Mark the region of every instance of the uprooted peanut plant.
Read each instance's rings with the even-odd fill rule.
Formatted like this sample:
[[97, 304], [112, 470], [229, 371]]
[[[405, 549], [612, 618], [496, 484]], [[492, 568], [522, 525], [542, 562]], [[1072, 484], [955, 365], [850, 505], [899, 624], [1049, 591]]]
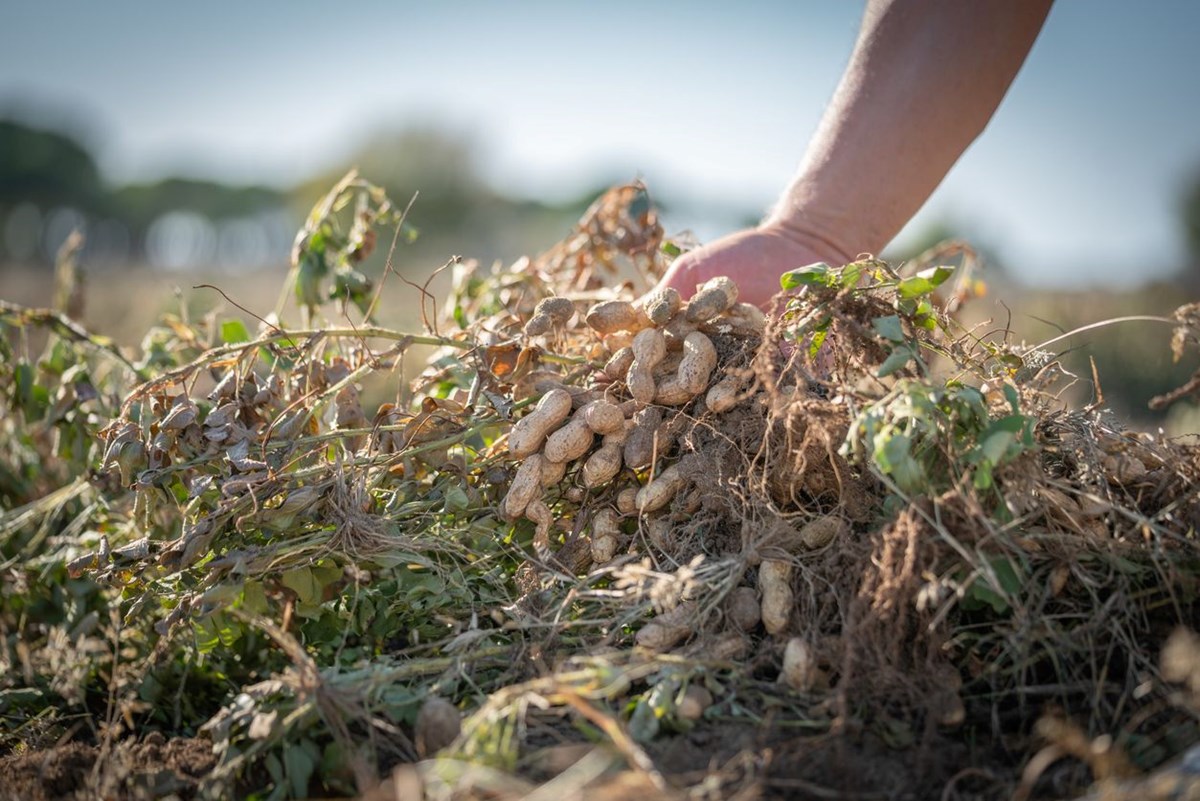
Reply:
[[[602, 196], [560, 246], [505, 268], [457, 262], [447, 309], [418, 334], [390, 331], [372, 322], [383, 290], [359, 269], [376, 245], [376, 227], [402, 232], [403, 217], [377, 188], [351, 174], [317, 206], [297, 240], [290, 279], [303, 327], [285, 325], [282, 304], [252, 332], [238, 319], [168, 317], [132, 358], [59, 312], [2, 306], [1, 558], [0, 749], [39, 749], [71, 736], [111, 745], [149, 730], [210, 739], [218, 760], [197, 791], [275, 798], [368, 791], [395, 765], [423, 761], [403, 775], [431, 797], [518, 797], [554, 774], [574, 790], [609, 783], [627, 794], [723, 797], [775, 787], [918, 797], [989, 797], [1076, 790], [1149, 772], [1200, 739], [1195, 699], [1170, 682], [1200, 682], [1179, 660], [1160, 664], [1160, 649], [1177, 627], [1197, 627], [1200, 450], [1120, 428], [1100, 408], [1066, 409], [1056, 398], [1069, 377], [1049, 353], [960, 326], [947, 310], [968, 297], [974, 279], [937, 264], [899, 271], [871, 257], [837, 268], [815, 264], [787, 273], [771, 314], [739, 301], [735, 283], [717, 277], [688, 298], [671, 289], [646, 293], [679, 247], [665, 240], [643, 187], [619, 187]], [[736, 734], [685, 772], [664, 759], [674, 741], [710, 731]], [[1198, 337], [1194, 308], [1176, 315], [1180, 349]], [[561, 748], [604, 743], [565, 774]], [[772, 763], [766, 754], [791, 748], [822, 757]], [[44, 352], [35, 353], [36, 329], [50, 331]]]

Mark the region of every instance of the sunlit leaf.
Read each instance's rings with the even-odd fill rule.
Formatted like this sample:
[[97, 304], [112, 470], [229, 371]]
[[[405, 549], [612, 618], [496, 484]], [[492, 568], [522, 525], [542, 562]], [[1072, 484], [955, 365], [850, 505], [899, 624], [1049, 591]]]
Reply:
[[914, 275], [899, 282], [897, 289], [899, 296], [904, 299], [913, 299], [930, 294], [953, 274], [955, 268], [947, 266], [938, 266], [921, 271]]
[[243, 321], [234, 317], [221, 323], [221, 335], [222, 341], [229, 344], [248, 341], [250, 339], [250, 335]]
[[856, 287], [862, 277], [865, 264], [864, 262], [852, 262], [844, 267], [841, 271], [839, 281], [841, 287], [846, 288]]
[[809, 342], [808, 351], [808, 357], [814, 360], [827, 338], [829, 329], [825, 328], [814, 333]]
[[780, 280], [782, 289], [789, 290], [807, 286], [822, 286], [827, 287], [836, 284], [838, 280], [837, 276], [833, 274], [828, 264], [818, 262], [783, 274]]

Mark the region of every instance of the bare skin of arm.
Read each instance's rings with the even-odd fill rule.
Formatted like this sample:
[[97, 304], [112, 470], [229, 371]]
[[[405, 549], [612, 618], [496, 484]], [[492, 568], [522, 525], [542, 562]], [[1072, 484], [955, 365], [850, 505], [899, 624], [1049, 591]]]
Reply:
[[661, 281], [689, 297], [700, 282], [725, 274], [740, 284], [742, 300], [765, 306], [778, 291], [781, 273], [819, 260], [840, 266], [862, 253], [878, 253], [919, 209], [967, 147], [983, 131], [1025, 59], [1049, 12], [1050, 0], [869, 0], [851, 60], [794, 177], [772, 212], [759, 227], [732, 234], [678, 258]]

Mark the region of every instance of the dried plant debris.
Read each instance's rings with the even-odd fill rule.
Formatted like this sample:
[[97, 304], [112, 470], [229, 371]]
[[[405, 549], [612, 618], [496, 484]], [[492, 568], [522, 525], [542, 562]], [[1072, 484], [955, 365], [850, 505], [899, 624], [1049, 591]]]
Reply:
[[[1098, 408], [1068, 409], [1058, 400], [1064, 375], [1044, 353], [961, 328], [936, 299], [954, 270], [937, 266], [905, 276], [871, 257], [838, 268], [818, 263], [785, 274], [771, 314], [739, 302], [735, 282], [715, 277], [690, 297], [652, 287], [680, 247], [666, 240], [644, 186], [619, 186], [601, 197], [559, 246], [504, 268], [458, 260], [444, 316], [416, 334], [372, 324], [382, 287], [360, 271], [379, 234], [404, 233], [403, 217], [379, 189], [352, 173], [317, 205], [299, 236], [281, 306], [254, 331], [237, 319], [167, 317], [132, 358], [60, 312], [0, 306], [0, 395], [8, 412], [0, 423], [0, 607], [2, 748], [36, 751], [87, 729], [101, 748], [144, 730], [209, 737], [217, 759], [200, 784], [212, 791], [289, 797], [366, 792], [397, 764], [429, 760], [391, 779], [429, 797], [518, 797], [549, 778], [591, 798], [637, 786], [639, 795], [673, 797], [689, 785], [717, 798], [807, 787], [821, 797], [890, 793], [915, 797], [1000, 797], [1013, 792], [1082, 792], [1093, 779], [1126, 787], [1198, 741], [1193, 634], [1200, 625], [1200, 453], [1195, 446], [1122, 430]], [[1021, 772], [1045, 744], [1052, 708], [1064, 743], [1108, 737], [1106, 760]], [[729, 745], [683, 766], [672, 762], [672, 745], [710, 737]], [[769, 762], [752, 754], [768, 746], [839, 757]], [[1195, 344], [1195, 310], [1179, 312], [1176, 349]], [[417, 376], [401, 372], [414, 345], [435, 348]], [[863, 766], [889, 763], [883, 752], [912, 755], [886, 777]], [[387, 376], [392, 397], [367, 396], [370, 377]], [[50, 332], [41, 354], [26, 333], [41, 326]], [[301, 326], [284, 322], [292, 294]], [[734, 733], [761, 730], [756, 746]]]

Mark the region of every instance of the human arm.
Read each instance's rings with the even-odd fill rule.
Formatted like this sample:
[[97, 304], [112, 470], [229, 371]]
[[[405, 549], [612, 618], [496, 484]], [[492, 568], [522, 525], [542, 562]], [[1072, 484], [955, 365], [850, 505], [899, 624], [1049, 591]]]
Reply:
[[783, 272], [818, 260], [841, 265], [861, 253], [878, 253], [919, 209], [964, 150], [984, 129], [1025, 59], [1049, 11], [1051, 0], [869, 0], [851, 60], [791, 183], [761, 226], [736, 233], [678, 258], [661, 281], [690, 297], [698, 284], [716, 275], [728, 275], [740, 284], [743, 300], [764, 306], [778, 290], [778, 278]]

